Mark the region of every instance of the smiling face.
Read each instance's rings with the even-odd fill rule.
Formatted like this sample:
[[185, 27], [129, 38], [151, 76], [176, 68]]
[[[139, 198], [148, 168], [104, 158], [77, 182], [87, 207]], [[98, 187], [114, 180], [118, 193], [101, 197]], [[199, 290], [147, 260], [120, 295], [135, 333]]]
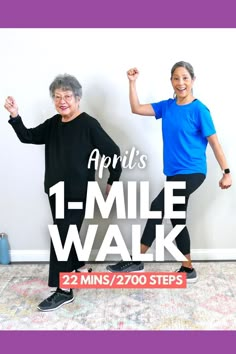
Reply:
[[76, 117], [80, 114], [79, 107], [79, 103], [80, 99], [77, 95], [76, 97], [73, 92], [69, 90], [57, 89], [56, 89], [53, 96], [55, 107], [57, 111], [62, 117], [65, 121], [71, 120]]
[[191, 102], [193, 99], [192, 89], [194, 82], [195, 78], [192, 78], [189, 72], [186, 68], [182, 67], [177, 67], [174, 71], [171, 78], [171, 82], [177, 99], [177, 103], [181, 104], [185, 104]]

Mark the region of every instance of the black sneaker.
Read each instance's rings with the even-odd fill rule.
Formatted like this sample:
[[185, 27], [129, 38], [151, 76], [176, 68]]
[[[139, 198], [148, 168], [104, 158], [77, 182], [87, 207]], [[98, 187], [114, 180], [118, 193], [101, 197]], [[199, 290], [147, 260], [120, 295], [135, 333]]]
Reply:
[[109, 265], [105, 268], [110, 272], [143, 272], [144, 270], [144, 266], [143, 262], [125, 261], [121, 261], [113, 265]]
[[182, 272], [186, 273], [186, 279], [187, 283], [195, 283], [197, 280], [198, 279], [197, 274], [195, 269], [193, 267], [189, 272], [185, 267], [181, 266], [180, 269], [177, 269], [176, 272]]
[[59, 308], [63, 305], [72, 302], [74, 299], [73, 292], [71, 288], [69, 292], [67, 292], [62, 290], [58, 288], [57, 289], [51, 296], [50, 296], [39, 304], [37, 308], [39, 308], [37, 309], [44, 312], [48, 311], [52, 311], [55, 310]]

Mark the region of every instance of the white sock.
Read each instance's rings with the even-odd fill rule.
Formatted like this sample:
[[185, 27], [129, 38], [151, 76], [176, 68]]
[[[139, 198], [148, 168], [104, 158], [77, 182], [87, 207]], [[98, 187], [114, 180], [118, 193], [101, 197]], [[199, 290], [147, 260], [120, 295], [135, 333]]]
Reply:
[[65, 290], [65, 288], [61, 288], [59, 289], [65, 292], [70, 292], [71, 289], [66, 288]]

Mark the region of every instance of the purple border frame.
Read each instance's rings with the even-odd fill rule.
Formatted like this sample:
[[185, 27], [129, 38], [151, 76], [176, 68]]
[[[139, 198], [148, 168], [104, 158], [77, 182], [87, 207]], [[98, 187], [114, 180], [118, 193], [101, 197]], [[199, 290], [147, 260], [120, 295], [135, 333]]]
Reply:
[[73, 350], [74, 353], [83, 352], [87, 354], [97, 353], [112, 354], [130, 353], [141, 354], [147, 353], [148, 349], [152, 353], [178, 354], [186, 352], [190, 352], [191, 354], [208, 353], [220, 354], [225, 353], [231, 354], [235, 353], [235, 348], [236, 332], [232, 331], [135, 331], [41, 331], [8, 331], [4, 332], [0, 332], [0, 337], [1, 349], [10, 354], [20, 352], [28, 354], [57, 353], [68, 353]]
[[38, 1], [28, 0], [12, 0], [1, 3], [0, 20], [0, 27], [9, 28], [88, 28], [171, 28], [179, 27], [184, 28], [210, 28], [219, 27], [228, 28], [235, 27], [236, 22], [235, 9], [236, 5], [234, 0], [197, 0], [193, 1], [185, 0], [147, 0], [143, 1], [135, 0], [121, 0], [117, 1], [107, 0], [69, 0], [65, 1], [51, 0], [42, 0]]
[[[0, 28], [236, 28], [236, 5], [235, 0], [216, 1], [212, 0], [198, 0], [194, 1], [184, 0], [179, 1], [169, 0], [147, 0], [143, 2], [136, 0], [121, 0], [117, 1], [107, 0], [69, 0], [62, 2], [55, 0], [40, 1], [26, 0], [12, 0], [1, 3], [0, 20]], [[153, 353], [182, 353], [189, 350], [192, 354], [207, 353], [221, 354], [226, 353], [235, 353], [236, 331], [93, 331], [0, 331], [0, 348], [6, 350], [9, 354], [19, 352], [39, 354], [46, 353], [67, 353], [71, 350], [76, 353], [82, 351], [87, 354], [99, 352], [113, 354], [131, 352], [136, 354], [145, 353], [149, 350]]]

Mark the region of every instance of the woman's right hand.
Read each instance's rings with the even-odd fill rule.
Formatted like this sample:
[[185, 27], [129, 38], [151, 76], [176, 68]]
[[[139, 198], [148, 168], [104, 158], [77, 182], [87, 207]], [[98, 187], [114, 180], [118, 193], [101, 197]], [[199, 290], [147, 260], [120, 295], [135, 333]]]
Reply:
[[10, 96], [9, 95], [5, 101], [4, 107], [5, 107], [8, 112], [9, 112], [12, 118], [16, 118], [18, 115], [18, 107], [14, 98]]
[[134, 81], [138, 78], [139, 74], [139, 72], [137, 68], [132, 68], [128, 70], [127, 73], [128, 78], [130, 81]]

